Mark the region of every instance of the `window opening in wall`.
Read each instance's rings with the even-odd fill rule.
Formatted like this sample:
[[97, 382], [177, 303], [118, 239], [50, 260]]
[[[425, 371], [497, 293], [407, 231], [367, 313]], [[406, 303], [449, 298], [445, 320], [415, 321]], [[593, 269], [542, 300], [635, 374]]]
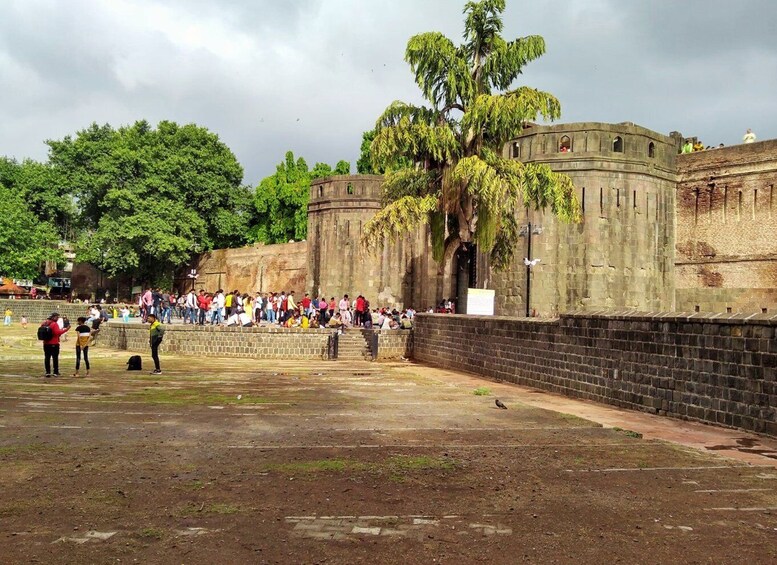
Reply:
[[754, 188], [753, 197], [753, 202], [752, 217], [754, 220], [756, 216], [757, 202], [758, 190]]
[[613, 141], [613, 151], [616, 152], [623, 152], [623, 140], [620, 136], [616, 136], [614, 140]]
[[581, 204], [582, 212], [584, 215], [585, 211], [585, 199], [586, 191], [585, 187], [582, 187], [581, 198]]
[[347, 194], [349, 195], [353, 195], [354, 193], [353, 185], [350, 183], [348, 183], [347, 188]]
[[600, 214], [603, 214], [604, 208], [604, 200], [603, 195], [604, 197], [603, 189], [604, 188], [600, 187], [600, 199], [599, 197], [600, 203]]
[[726, 313], [732, 313], [732, 307], [727, 307], [726, 309]]
[[738, 191], [737, 213], [737, 221], [741, 221], [743, 195], [741, 190]]
[[699, 305], [695, 305], [694, 310], [696, 312], [700, 312], [700, 307]]
[[637, 201], [636, 190], [634, 190], [633, 193], [633, 208], [636, 209], [637, 209]]
[[770, 219], [772, 216], [773, 205], [774, 199], [773, 200], [774, 190], [774, 186], [770, 184], [769, 189], [769, 203], [768, 214]]
[[516, 158], [520, 158], [521, 154], [521, 147], [519, 142], [515, 142], [513, 145], [512, 152], [512, 157], [518, 159]]
[[620, 206], [620, 190], [618, 189], [616, 189], [616, 207], [619, 208]]
[[695, 200], [694, 219], [694, 224], [698, 224], [699, 199], [700, 189], [699, 191], [698, 187], [696, 190], [695, 188]]
[[324, 192], [324, 188], [323, 185], [320, 185], [318, 188], [318, 195], [319, 197], [323, 197]]
[[571, 140], [569, 136], [564, 135], [561, 138], [559, 146], [559, 151], [562, 152], [571, 152]]
[[648, 145], [648, 157], [651, 158], [655, 158], [655, 146], [654, 142], [650, 142]]
[[768, 313], [768, 308], [762, 308], [761, 310], [764, 314]]

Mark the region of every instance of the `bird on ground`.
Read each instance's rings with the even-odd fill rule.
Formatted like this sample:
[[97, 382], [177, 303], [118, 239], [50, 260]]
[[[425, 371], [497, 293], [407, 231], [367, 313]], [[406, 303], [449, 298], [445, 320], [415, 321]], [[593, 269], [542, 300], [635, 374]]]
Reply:
[[507, 409], [507, 406], [498, 399], [495, 399], [495, 403], [498, 408], [503, 409]]

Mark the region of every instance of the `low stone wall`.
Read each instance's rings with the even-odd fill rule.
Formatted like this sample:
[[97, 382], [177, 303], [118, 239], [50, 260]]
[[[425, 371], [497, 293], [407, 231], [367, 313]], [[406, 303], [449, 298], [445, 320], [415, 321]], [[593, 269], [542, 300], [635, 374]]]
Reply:
[[45, 319], [49, 317], [52, 312], [57, 312], [62, 316], [67, 316], [74, 324], [78, 317], [87, 315], [86, 312], [89, 305], [85, 303], [75, 304], [56, 300], [38, 300], [22, 299], [18, 300], [0, 299], [0, 308], [3, 312], [9, 307], [13, 312], [13, 322], [18, 323], [22, 315], [26, 316], [30, 324], [38, 325]]
[[621, 407], [735, 427], [777, 436], [777, 344], [777, 315], [767, 314], [746, 316], [726, 314], [647, 314], [641, 313], [573, 314], [550, 320], [422, 314], [416, 316], [413, 340], [413, 355], [416, 360], [445, 368], [468, 371], [476, 374]]
[[[247, 357], [261, 359], [329, 359], [328, 348], [332, 330], [321, 330], [253, 327], [249, 328], [210, 326], [166, 325], [164, 339], [159, 352], [212, 357]], [[101, 326], [98, 343], [103, 346], [116, 349], [150, 353], [148, 325], [140, 325], [116, 323]]]
[[403, 357], [408, 358], [412, 356], [412, 331], [404, 330], [375, 330], [378, 336], [378, 348], [377, 361], [399, 359]]

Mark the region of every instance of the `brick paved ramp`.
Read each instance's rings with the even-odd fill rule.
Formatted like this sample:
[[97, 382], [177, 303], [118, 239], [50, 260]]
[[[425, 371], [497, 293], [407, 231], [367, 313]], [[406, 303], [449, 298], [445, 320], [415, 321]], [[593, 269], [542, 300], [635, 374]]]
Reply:
[[[128, 353], [94, 350], [94, 377], [42, 380], [31, 329], [19, 339], [4, 331], [0, 336], [0, 527], [2, 562], [91, 563], [123, 562], [196, 563], [432, 563], [610, 563], [773, 563], [777, 557], [777, 471], [765, 457], [763, 467], [720, 456], [725, 450], [698, 450], [644, 438], [567, 414], [538, 408], [534, 392], [467, 376], [405, 364], [322, 362], [289, 363], [164, 357], [162, 377], [122, 371]], [[63, 345], [64, 365], [72, 370], [72, 344]], [[510, 407], [506, 411], [493, 406], [497, 396]], [[743, 435], [743, 445], [753, 446], [759, 439]]]

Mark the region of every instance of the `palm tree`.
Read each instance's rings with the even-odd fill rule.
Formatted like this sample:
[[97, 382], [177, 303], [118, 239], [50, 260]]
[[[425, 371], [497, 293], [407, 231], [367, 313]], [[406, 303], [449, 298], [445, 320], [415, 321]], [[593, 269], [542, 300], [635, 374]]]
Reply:
[[[375, 170], [386, 170], [383, 208], [364, 226], [363, 243], [370, 248], [379, 247], [427, 223], [431, 229], [434, 258], [441, 276], [456, 249], [476, 244], [481, 252], [490, 254], [490, 264], [498, 270], [509, 266], [520, 230], [516, 214], [525, 208], [549, 209], [564, 222], [580, 221], [580, 209], [570, 177], [553, 172], [547, 165], [523, 163], [501, 157], [505, 143], [519, 134], [525, 124], [541, 116], [549, 121], [560, 118], [560, 103], [551, 94], [524, 86], [510, 88], [526, 64], [544, 54], [545, 44], [541, 36], [528, 36], [508, 42], [501, 35], [505, 0], [468, 1], [464, 9], [465, 21], [464, 43], [458, 46], [439, 32], [427, 32], [409, 38], [405, 57], [429, 106], [419, 107], [395, 100], [377, 120], [375, 136], [370, 148]], [[397, 168], [401, 162], [415, 164]]]

